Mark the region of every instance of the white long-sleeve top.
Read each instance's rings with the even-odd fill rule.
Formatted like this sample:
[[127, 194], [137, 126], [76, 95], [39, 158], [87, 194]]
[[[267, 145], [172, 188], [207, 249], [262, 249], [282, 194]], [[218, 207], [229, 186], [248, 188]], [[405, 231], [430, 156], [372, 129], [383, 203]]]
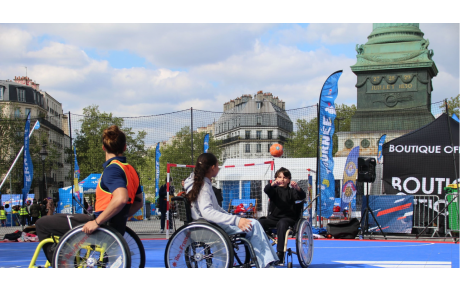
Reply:
[[[203, 185], [198, 196], [197, 200], [191, 204], [191, 211], [192, 219], [195, 220], [202, 218], [208, 221], [215, 223], [229, 225], [233, 225], [238, 226], [240, 217], [230, 214], [220, 207], [215, 196], [210, 179], [205, 176]], [[194, 172], [185, 180], [184, 187], [187, 193], [192, 189], [194, 181]]]

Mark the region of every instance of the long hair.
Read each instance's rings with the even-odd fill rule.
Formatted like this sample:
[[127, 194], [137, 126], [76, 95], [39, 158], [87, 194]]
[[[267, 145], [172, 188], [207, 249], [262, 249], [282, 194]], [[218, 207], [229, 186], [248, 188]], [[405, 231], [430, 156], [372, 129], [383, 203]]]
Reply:
[[217, 158], [211, 153], [203, 153], [198, 157], [196, 165], [194, 171], [194, 182], [192, 188], [186, 196], [190, 203], [196, 201], [199, 195], [201, 189], [203, 185], [206, 174], [212, 166], [217, 165]]

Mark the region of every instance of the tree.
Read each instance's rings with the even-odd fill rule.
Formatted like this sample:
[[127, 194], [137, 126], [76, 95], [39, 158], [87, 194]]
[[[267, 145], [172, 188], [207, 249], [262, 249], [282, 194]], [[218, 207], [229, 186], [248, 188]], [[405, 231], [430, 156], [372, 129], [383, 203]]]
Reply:
[[339, 132], [350, 132], [351, 128], [351, 119], [352, 117], [355, 113], [357, 108], [354, 104], [350, 106], [343, 104], [337, 105], [339, 104], [335, 104], [336, 108], [336, 113], [337, 113], [335, 121], [335, 131], [334, 135], [333, 136], [333, 156], [338, 150], [338, 139], [337, 135], [335, 133]]
[[305, 119], [297, 119], [296, 122], [297, 131], [293, 132], [286, 142], [284, 146], [286, 153], [287, 157], [292, 158], [297, 158], [316, 157], [317, 155], [318, 126], [316, 117], [308, 121]]
[[111, 125], [116, 125], [126, 134], [127, 149], [124, 155], [127, 157], [128, 163], [137, 169], [142, 167], [145, 163], [144, 157], [147, 153], [145, 149], [144, 139], [146, 135], [146, 131], [139, 131], [136, 136], [131, 127], [123, 127], [124, 122], [123, 118], [113, 116], [112, 113], [101, 113], [97, 105], [91, 105], [83, 109], [84, 116], [82, 120], [80, 129], [76, 130], [76, 137], [74, 143], [77, 150], [77, 159], [79, 166], [82, 179], [93, 173], [102, 173], [102, 165], [105, 161], [105, 154], [102, 150], [102, 145], [101, 138], [104, 130]]
[[[460, 105], [460, 94], [459, 94], [455, 97], [449, 97], [451, 98], [447, 100], [449, 116], [453, 116], [452, 115], [454, 112], [456, 116], [459, 117]], [[443, 104], [439, 107], [442, 108], [444, 113], [445, 113], [445, 103], [441, 103]]]
[[[297, 130], [293, 132], [284, 146], [288, 157], [292, 158], [296, 158], [317, 157], [318, 125], [316, 117], [310, 120], [302, 119], [296, 119], [296, 124]], [[335, 121], [335, 132], [342, 131], [350, 131], [351, 127], [351, 118], [356, 111], [356, 106], [354, 105], [349, 106], [344, 104], [335, 104], [337, 115]], [[334, 133], [333, 140], [333, 155], [338, 151], [337, 137]]]
[[[206, 133], [204, 132], [193, 132], [193, 161], [192, 158], [191, 137], [190, 128], [189, 126], [185, 126], [177, 132], [171, 140], [171, 144], [162, 146], [160, 149], [161, 153], [160, 162], [160, 175], [159, 186], [163, 184], [166, 177], [166, 164], [170, 163], [191, 165], [195, 165], [197, 159], [200, 154], [203, 153], [203, 140]], [[147, 172], [148, 178], [144, 180], [144, 188], [148, 188], [151, 193], [155, 193], [155, 145], [148, 150], [146, 157], [146, 163], [142, 170], [142, 176]], [[221, 150], [218, 145], [218, 141], [216, 140], [210, 134], [209, 147], [209, 152], [213, 153], [218, 159], [221, 157]], [[173, 185], [178, 189], [180, 189], [180, 181], [174, 181]]]

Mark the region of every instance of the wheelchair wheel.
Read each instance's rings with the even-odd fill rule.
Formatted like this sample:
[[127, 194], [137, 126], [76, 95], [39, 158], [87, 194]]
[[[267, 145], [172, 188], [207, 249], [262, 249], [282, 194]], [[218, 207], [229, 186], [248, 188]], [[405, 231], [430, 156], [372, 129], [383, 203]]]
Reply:
[[310, 223], [305, 219], [301, 219], [299, 223], [298, 222], [298, 227], [296, 237], [296, 242], [297, 254], [299, 262], [302, 268], [307, 268], [310, 264], [312, 260], [313, 254], [313, 247], [314, 243], [312, 229]]
[[234, 252], [234, 266], [236, 267], [244, 265], [248, 265], [250, 263], [250, 259], [251, 259], [249, 250], [247, 245], [243, 243], [237, 243], [238, 247], [238, 251], [235, 247]]
[[203, 223], [193, 223], [180, 227], [168, 241], [165, 252], [165, 267], [170, 268], [228, 268], [233, 266], [234, 253], [232, 244], [227, 234], [222, 230], [211, 224]]
[[142, 242], [134, 231], [128, 227], [126, 227], [126, 229], [125, 233], [123, 237], [125, 240], [129, 248], [131, 257], [131, 268], [144, 268], [145, 266], [145, 251]]
[[80, 225], [68, 231], [60, 240], [53, 254], [52, 266], [55, 268], [130, 268], [131, 264], [131, 257], [127, 243], [119, 233], [112, 228], [105, 226], [100, 226], [96, 231], [89, 235], [85, 234], [82, 230], [84, 225]]

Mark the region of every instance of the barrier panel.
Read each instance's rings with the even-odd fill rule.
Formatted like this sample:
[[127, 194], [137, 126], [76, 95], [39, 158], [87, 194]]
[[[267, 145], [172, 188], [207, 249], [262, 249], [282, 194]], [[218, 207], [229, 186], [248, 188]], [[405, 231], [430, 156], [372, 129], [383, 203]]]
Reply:
[[[439, 205], [439, 197], [432, 195], [414, 195], [414, 212], [413, 229], [421, 231], [426, 227], [431, 230], [431, 237], [435, 236], [439, 231], [440, 216], [437, 217], [432, 224], [428, 223], [439, 213], [435, 209], [435, 205]], [[429, 234], [429, 232], [426, 233]]]

